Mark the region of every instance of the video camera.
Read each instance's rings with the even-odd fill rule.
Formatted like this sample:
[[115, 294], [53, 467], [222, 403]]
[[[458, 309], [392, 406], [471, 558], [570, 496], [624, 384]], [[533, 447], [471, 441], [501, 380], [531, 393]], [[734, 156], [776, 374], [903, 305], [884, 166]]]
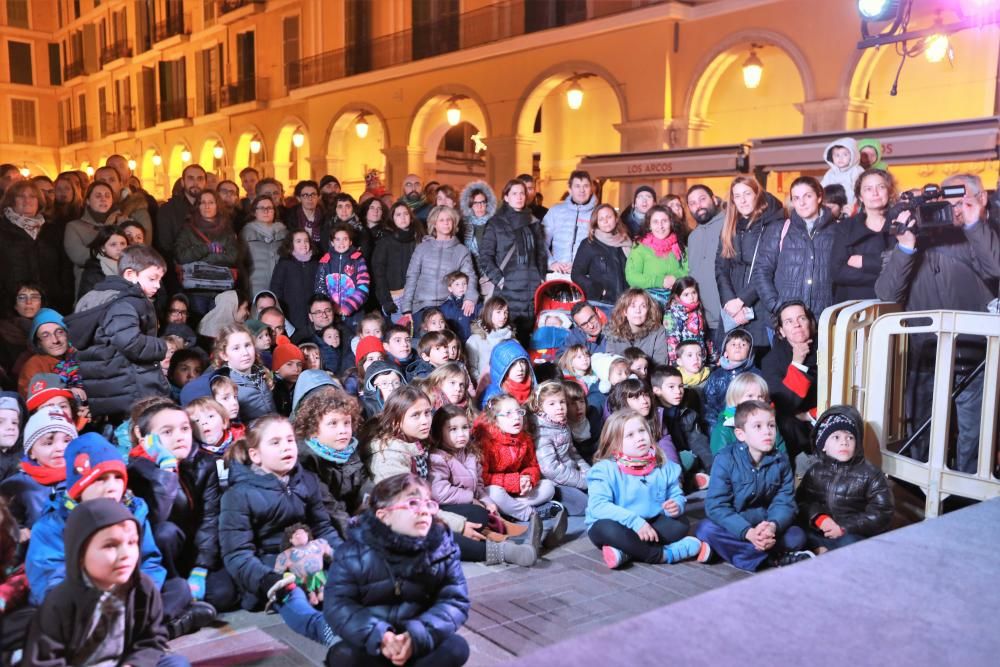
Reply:
[[885, 217], [890, 221], [888, 232], [892, 235], [898, 235], [906, 231], [909, 220], [905, 223], [896, 220], [903, 211], [911, 211], [911, 219], [916, 219], [916, 224], [909, 230], [918, 235], [924, 235], [953, 228], [954, 224], [952, 205], [943, 199], [949, 198], [964, 197], [967, 189], [962, 184], [943, 187], [933, 184], [927, 184], [919, 195], [909, 191], [902, 193], [898, 202], [889, 209]]

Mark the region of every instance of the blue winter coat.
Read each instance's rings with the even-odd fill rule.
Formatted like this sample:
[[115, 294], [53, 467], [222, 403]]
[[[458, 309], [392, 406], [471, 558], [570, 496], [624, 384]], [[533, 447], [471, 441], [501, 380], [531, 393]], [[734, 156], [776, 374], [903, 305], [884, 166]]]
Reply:
[[439, 307], [448, 325], [455, 333], [459, 335], [461, 341], [466, 341], [472, 335], [471, 326], [472, 321], [478, 320], [482, 305], [483, 304], [477, 303], [474, 311], [471, 316], [466, 316], [463, 311], [464, 297], [457, 297], [451, 294]]
[[244, 609], [251, 610], [258, 608], [264, 601], [258, 596], [264, 577], [273, 572], [274, 563], [282, 549], [285, 529], [295, 523], [304, 523], [310, 527], [314, 539], [324, 538], [334, 549], [342, 543], [323, 504], [319, 481], [316, 476], [296, 465], [290, 474], [287, 484], [274, 475], [260, 471], [234, 461], [230, 465], [230, 488], [222, 495], [219, 525], [219, 539], [225, 567], [243, 593], [242, 604]]
[[733, 535], [743, 538], [748, 530], [765, 520], [775, 522], [779, 535], [792, 525], [797, 511], [793, 490], [794, 476], [786, 454], [772, 450], [764, 456], [758, 465], [753, 465], [747, 444], [738, 443], [724, 449], [715, 456], [705, 503], [707, 517]]
[[425, 656], [458, 631], [467, 619], [470, 605], [466, 580], [461, 565], [459, 553], [448, 528], [435, 520], [426, 538], [412, 538], [394, 532], [369, 511], [357, 518], [349, 530], [347, 540], [334, 554], [324, 594], [324, 615], [332, 631], [351, 646], [362, 648], [371, 656], [380, 655], [381, 638], [387, 630], [411, 635], [414, 660]]
[[[69, 514], [78, 504], [63, 493], [56, 497], [47, 505], [43, 514], [33, 526], [25, 563], [30, 590], [29, 601], [31, 605], [40, 606], [46, 593], [64, 580], [66, 575], [66, 557], [63, 533]], [[126, 491], [121, 503], [132, 512], [139, 524], [141, 538], [140, 559], [140, 571], [151, 578], [159, 590], [167, 576], [160, 551], [155, 542], [153, 531], [148, 521], [149, 509], [145, 502]]]
[[41, 484], [21, 469], [0, 485], [0, 495], [9, 500], [11, 513], [21, 528], [30, 528], [39, 519], [49, 502], [63, 493], [65, 489], [65, 480], [50, 486]]
[[265, 382], [255, 383], [248, 377], [226, 366], [218, 369], [217, 374], [229, 377], [237, 386], [237, 397], [239, 405], [239, 417], [242, 422], [248, 424], [253, 420], [264, 415], [276, 412], [272, 393], [267, 387]]
[[625, 474], [615, 460], [605, 459], [596, 463], [587, 474], [588, 492], [588, 504], [584, 521], [588, 528], [600, 519], [612, 520], [636, 531], [649, 519], [654, 518], [665, 512], [662, 506], [666, 500], [674, 500], [683, 512], [687, 503], [680, 482], [681, 468], [678, 464], [668, 461], [652, 470], [649, 474], [642, 476]]
[[[703, 418], [706, 425], [713, 426], [718, 420], [718, 416], [726, 407], [726, 394], [730, 384], [737, 375], [746, 372], [750, 372], [761, 375], [754, 365], [753, 345], [751, 344], [747, 359], [732, 369], [726, 369], [720, 366], [712, 370], [703, 388]], [[725, 349], [725, 345], [732, 333], [727, 335], [720, 352], [720, 357]]]
[[528, 364], [532, 385], [536, 382], [528, 353], [516, 340], [510, 339], [497, 344], [492, 350], [490, 358], [490, 383], [484, 392], [481, 400], [480, 409], [494, 396], [503, 393], [502, 384], [512, 365], [519, 359], [524, 359]]

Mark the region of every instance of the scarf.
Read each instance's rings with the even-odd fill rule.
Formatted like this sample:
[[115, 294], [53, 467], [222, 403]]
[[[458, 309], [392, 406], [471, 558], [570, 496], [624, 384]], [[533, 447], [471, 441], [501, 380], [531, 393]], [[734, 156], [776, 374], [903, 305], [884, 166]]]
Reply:
[[301, 205], [297, 209], [297, 217], [300, 229], [307, 231], [315, 244], [321, 242], [321, 219], [318, 210], [314, 211], [314, 217], [312, 221], [308, 219]]
[[344, 464], [349, 460], [356, 450], [358, 443], [357, 438], [352, 438], [349, 444], [344, 449], [340, 450], [334, 449], [322, 443], [315, 438], [309, 438], [304, 441], [310, 449], [310, 450], [322, 459], [340, 465]]
[[416, 444], [420, 451], [412, 460], [413, 471], [422, 479], [428, 479], [429, 473], [429, 452], [423, 447], [422, 443], [418, 442]]
[[509, 379], [505, 379], [500, 386], [515, 399], [520, 404], [525, 404], [529, 399], [533, 388], [531, 379], [529, 374], [521, 383], [516, 383]]
[[262, 391], [267, 390], [266, 373], [268, 372], [263, 367], [255, 363], [246, 373], [239, 373], [242, 375], [258, 389]]
[[412, 199], [405, 195], [398, 200], [403, 203], [412, 211], [419, 209], [427, 203], [426, 197], [422, 194], [418, 198]]
[[199, 448], [216, 456], [222, 456], [233, 442], [234, 441], [233, 430], [229, 428], [224, 431], [224, 432], [220, 440], [214, 444], [200, 443]]
[[205, 235], [212, 238], [216, 238], [222, 235], [226, 231], [227, 222], [224, 216], [220, 214], [213, 219], [205, 218], [199, 215], [195, 214], [192, 219], [192, 223], [195, 229]]
[[682, 368], [678, 367], [682, 375], [682, 380], [685, 387], [697, 386], [705, 382], [710, 374], [710, 371], [708, 367], [703, 367], [698, 373], [690, 373]]
[[66, 471], [65, 467], [53, 468], [42, 466], [37, 464], [26, 457], [21, 460], [20, 465], [21, 469], [36, 482], [44, 486], [53, 486], [60, 482], [64, 482], [66, 478]]
[[102, 254], [97, 258], [104, 276], [118, 276], [118, 262]]
[[633, 246], [632, 240], [625, 234], [613, 234], [597, 229], [594, 232], [594, 237], [600, 242], [607, 246], [621, 248], [626, 256], [629, 256]]
[[619, 468], [624, 474], [636, 476], [645, 476], [652, 472], [656, 466], [656, 458], [654, 453], [650, 452], [646, 457], [629, 457], [620, 453], [615, 459]]
[[65, 355], [55, 365], [53, 372], [59, 375], [68, 388], [83, 388], [83, 383], [80, 374], [80, 370], [76, 355], [76, 350], [70, 346]]
[[725, 370], [733, 370], [738, 368], [742, 365], [746, 363], [746, 360], [741, 361], [737, 362], [730, 361], [724, 354], [719, 360], [719, 366]]
[[682, 261], [682, 253], [675, 234], [672, 233], [667, 237], [663, 239], [658, 239], [650, 233], [641, 239], [640, 243], [652, 249], [657, 257], [663, 258], [672, 253], [678, 261]]
[[85, 205], [85, 213], [99, 225], [104, 225], [111, 213], [115, 211], [115, 207], [113, 206], [103, 213], [97, 211], [92, 208], [88, 205]]
[[31, 237], [32, 240], [37, 240], [39, 232], [46, 219], [40, 215], [32, 216], [24, 216], [16, 213], [12, 208], [8, 207], [4, 209], [4, 214], [11, 223], [20, 228]]

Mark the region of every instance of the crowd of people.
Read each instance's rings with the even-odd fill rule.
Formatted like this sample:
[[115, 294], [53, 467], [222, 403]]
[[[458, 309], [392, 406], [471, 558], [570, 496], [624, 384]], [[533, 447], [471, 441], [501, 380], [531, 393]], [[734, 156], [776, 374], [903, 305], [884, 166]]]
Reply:
[[[863, 417], [850, 406], [836, 406], [817, 416], [817, 315], [846, 299], [883, 298], [913, 309], [986, 310], [1000, 279], [1000, 223], [975, 175], [951, 176], [966, 192], [952, 201], [953, 227], [932, 238], [914, 226], [910, 210], [889, 221], [898, 186], [874, 147], [845, 138], [827, 148], [830, 173], [796, 178], [782, 203], [750, 176], [736, 176], [722, 197], [698, 183], [679, 196], [640, 186], [624, 211], [602, 201], [589, 173], [572, 171], [564, 199], [546, 210], [529, 174], [511, 178], [498, 194], [482, 180], [458, 188], [406, 175], [397, 200], [372, 176], [357, 201], [331, 176], [297, 182], [288, 198], [282, 184], [247, 167], [236, 184], [188, 164], [167, 202], [155, 202], [118, 155], [94, 172], [24, 179], [13, 165], [0, 165], [0, 516], [0, 655], [11, 664], [186, 665], [166, 641], [199, 630], [228, 609], [275, 610], [293, 630], [329, 648], [328, 664], [461, 665], [470, 649], [458, 634], [471, 605], [460, 561], [528, 567], [565, 539], [568, 517], [579, 515], [607, 567], [723, 560], [748, 571], [788, 565], [888, 530], [894, 503], [886, 476], [863, 457]], [[957, 402], [956, 469], [974, 471], [978, 454], [983, 344], [961, 340], [957, 373], [972, 386]], [[928, 396], [934, 381], [934, 338], [927, 335], [909, 348], [914, 393]], [[706, 517], [692, 526], [684, 513], [689, 495], [704, 492]]]

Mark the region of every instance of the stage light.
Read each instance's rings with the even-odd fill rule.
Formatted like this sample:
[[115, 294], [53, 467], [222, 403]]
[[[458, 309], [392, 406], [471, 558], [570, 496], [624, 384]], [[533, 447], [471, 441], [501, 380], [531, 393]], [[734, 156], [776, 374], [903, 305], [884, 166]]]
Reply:
[[369, 125], [366, 119], [364, 112], [360, 112], [355, 122], [355, 131], [358, 138], [363, 139], [367, 137], [369, 130]]
[[250, 152], [255, 155], [260, 153], [262, 146], [261, 141], [257, 139], [252, 139], [249, 144]]
[[947, 35], [941, 34], [937, 34], [927, 38], [925, 42], [925, 56], [928, 61], [932, 63], [939, 63], [949, 54], [950, 48], [950, 43]]
[[745, 86], [749, 89], [756, 89], [761, 82], [763, 69], [763, 63], [756, 54], [756, 44], [751, 50], [749, 57], [743, 64], [742, 69], [743, 78]]
[[453, 127], [459, 124], [461, 120], [461, 111], [453, 97], [446, 110], [446, 116], [448, 124]]
[[297, 130], [292, 136], [292, 142], [295, 148], [300, 148], [304, 145], [305, 137], [302, 132]]
[[871, 21], [877, 21], [886, 20], [893, 16], [898, 8], [899, 0], [858, 0], [857, 4], [859, 13], [864, 20]]

